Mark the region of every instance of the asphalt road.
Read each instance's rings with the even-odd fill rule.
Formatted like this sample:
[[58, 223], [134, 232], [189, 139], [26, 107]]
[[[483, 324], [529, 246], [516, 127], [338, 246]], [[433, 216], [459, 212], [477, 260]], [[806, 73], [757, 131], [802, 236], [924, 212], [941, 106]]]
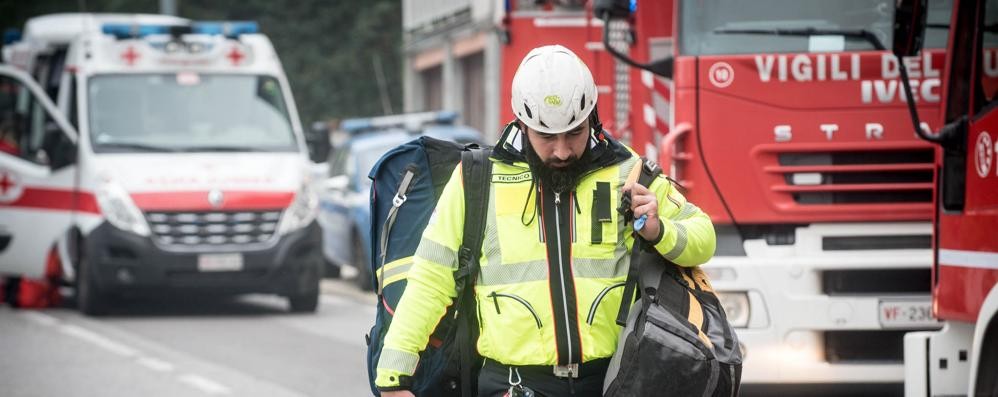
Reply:
[[[289, 314], [285, 299], [264, 295], [251, 295], [227, 300], [180, 296], [132, 301], [119, 305], [111, 315], [97, 318], [87, 317], [68, 307], [39, 310], [15, 310], [0, 304], [0, 397], [51, 396], [138, 396], [142, 397], [179, 396], [371, 396], [367, 378], [364, 336], [373, 323], [375, 296], [361, 292], [349, 281], [325, 279], [319, 308], [316, 314]], [[743, 396], [900, 396], [901, 385], [825, 385], [817, 387], [773, 386], [743, 388]]]
[[314, 314], [288, 314], [284, 299], [263, 295], [252, 295], [226, 300], [189, 297], [133, 301], [120, 306], [110, 316], [95, 318], [83, 316], [73, 309], [15, 310], [0, 305], [0, 396], [326, 396], [370, 396], [367, 378], [364, 336], [373, 321], [375, 299], [372, 295], [361, 293], [344, 281], [325, 281], [319, 311]]

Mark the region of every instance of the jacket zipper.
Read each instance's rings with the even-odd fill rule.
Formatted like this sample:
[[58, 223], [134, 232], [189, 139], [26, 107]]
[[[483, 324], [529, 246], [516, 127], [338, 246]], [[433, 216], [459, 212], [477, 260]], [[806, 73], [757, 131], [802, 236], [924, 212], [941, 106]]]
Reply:
[[625, 286], [625, 282], [619, 282], [621, 283], [616, 283], [605, 288], [599, 293], [591, 306], [587, 319], [587, 324], [592, 325], [596, 312], [596, 310], [601, 302], [604, 298], [612, 289]]
[[536, 323], [538, 329], [542, 329], [542, 324], [540, 319], [536, 312], [530, 303], [524, 299], [518, 296], [509, 294], [497, 293], [493, 291], [492, 293], [487, 296], [493, 298], [495, 307], [497, 314], [501, 314], [499, 307], [498, 301], [498, 297], [503, 297], [512, 299], [518, 302], [524, 306], [530, 313], [533, 317]]
[[565, 319], [565, 333], [568, 357], [567, 364], [572, 364], [576, 363], [573, 356], [572, 338], [570, 328], [571, 322], [569, 316], [564, 269], [564, 255], [562, 249], [562, 241], [560, 216], [561, 192], [554, 192], [556, 241], [558, 249], [557, 254], [558, 259], [559, 279], [561, 286], [561, 295], [563, 306], [563, 312]]

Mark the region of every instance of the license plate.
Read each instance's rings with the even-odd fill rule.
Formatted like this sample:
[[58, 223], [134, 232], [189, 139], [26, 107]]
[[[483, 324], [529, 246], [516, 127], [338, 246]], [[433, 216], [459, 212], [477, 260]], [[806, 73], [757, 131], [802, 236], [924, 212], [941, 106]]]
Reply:
[[243, 269], [243, 255], [238, 253], [236, 254], [203, 254], [198, 256], [198, 270], [204, 272], [229, 271], [238, 271]]
[[885, 328], [907, 328], [930, 327], [938, 324], [937, 320], [933, 317], [932, 313], [931, 302], [927, 300], [882, 300], [879, 304], [879, 318], [881, 326]]

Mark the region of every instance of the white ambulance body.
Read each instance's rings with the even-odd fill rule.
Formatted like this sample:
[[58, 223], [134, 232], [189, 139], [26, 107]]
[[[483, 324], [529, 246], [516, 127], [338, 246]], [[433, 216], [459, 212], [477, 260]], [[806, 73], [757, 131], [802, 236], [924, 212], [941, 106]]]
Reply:
[[[6, 177], [13, 186], [0, 192], [0, 235], [10, 239], [0, 250], [0, 274], [40, 277], [57, 262], [65, 278], [75, 281], [79, 306], [85, 313], [101, 313], [118, 298], [132, 294], [201, 292], [235, 294], [261, 292], [288, 296], [293, 311], [315, 310], [322, 263], [320, 230], [315, 221], [317, 200], [309, 185], [307, 150], [289, 85], [273, 46], [252, 22], [200, 23], [167, 16], [139, 15], [60, 14], [35, 18], [27, 23], [24, 40], [4, 49], [5, 60], [34, 75], [71, 127], [39, 122], [35, 131], [25, 131], [19, 155], [0, 152], [0, 186]], [[15, 79], [6, 68], [0, 78]], [[61, 116], [49, 113], [47, 117], [56, 122]]]

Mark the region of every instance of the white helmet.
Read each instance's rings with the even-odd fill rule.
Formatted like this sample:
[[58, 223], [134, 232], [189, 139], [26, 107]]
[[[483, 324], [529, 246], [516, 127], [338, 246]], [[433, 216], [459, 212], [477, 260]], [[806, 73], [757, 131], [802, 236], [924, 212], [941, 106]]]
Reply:
[[550, 45], [533, 49], [528, 53], [519, 66], [513, 78], [511, 101], [512, 109], [516, 117], [532, 129], [543, 133], [556, 134], [571, 130], [581, 124], [595, 107], [597, 99], [597, 91], [591, 72], [582, 60], [570, 50], [560, 45]]

